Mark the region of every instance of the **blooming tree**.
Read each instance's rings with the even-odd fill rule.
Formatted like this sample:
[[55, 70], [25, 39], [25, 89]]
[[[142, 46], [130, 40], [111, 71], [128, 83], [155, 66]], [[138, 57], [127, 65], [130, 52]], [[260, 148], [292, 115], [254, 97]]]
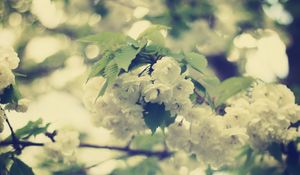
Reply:
[[[240, 174], [255, 173], [283, 173], [298, 174], [300, 166], [298, 161], [293, 161], [292, 155], [299, 155], [299, 136], [300, 106], [295, 103], [295, 96], [285, 85], [265, 83], [261, 80], [245, 76], [229, 78], [221, 82], [209, 69], [206, 58], [198, 52], [180, 52], [169, 49], [165, 46], [165, 38], [161, 30], [168, 30], [166, 26], [154, 25], [145, 30], [135, 39], [120, 33], [103, 32], [82, 38], [81, 43], [94, 43], [102, 49], [102, 57], [92, 67], [86, 82], [84, 103], [92, 116], [92, 121], [96, 126], [106, 128], [117, 138], [128, 141], [126, 146], [106, 146], [89, 143], [81, 142], [79, 133], [73, 130], [65, 129], [49, 131], [49, 124], [44, 124], [41, 120], [31, 121], [22, 128], [15, 130], [6, 111], [26, 112], [28, 104], [28, 100], [22, 98], [16, 86], [15, 76], [24, 76], [11, 72], [19, 65], [19, 58], [12, 48], [0, 48], [0, 100], [1, 104], [0, 119], [0, 133], [5, 129], [10, 129], [10, 137], [0, 139], [0, 174], [29, 175], [34, 174], [34, 170], [19, 158], [25, 148], [34, 146], [43, 148], [46, 154], [55, 162], [68, 165], [76, 165], [77, 160], [76, 155], [79, 148], [106, 149], [125, 153], [120, 157], [115, 158], [125, 160], [135, 156], [144, 157], [137, 165], [127, 168], [117, 168], [110, 174], [172, 174], [169, 167], [186, 167], [188, 172], [203, 166], [207, 167], [205, 174], [213, 174], [221, 171]], [[42, 135], [48, 138], [48, 142], [34, 142], [29, 139]], [[78, 170], [77, 174], [83, 174], [86, 167]], [[158, 143], [162, 147], [155, 148]], [[265, 165], [261, 169], [260, 164]], [[289, 153], [294, 150], [294, 154]]]

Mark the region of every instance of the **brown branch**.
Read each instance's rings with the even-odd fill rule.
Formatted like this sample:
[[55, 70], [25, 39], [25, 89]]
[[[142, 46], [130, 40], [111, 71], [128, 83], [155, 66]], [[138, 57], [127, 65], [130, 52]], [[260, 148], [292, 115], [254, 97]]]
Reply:
[[4, 112], [4, 114], [5, 120], [9, 127], [11, 133], [12, 141], [13, 148], [15, 149], [17, 154], [21, 154], [22, 149], [20, 145], [18, 144], [19, 140], [16, 135], [12, 127], [12, 126], [9, 121], [8, 118]]
[[[107, 146], [84, 143], [79, 144], [79, 148], [85, 148], [102, 149], [106, 149], [110, 150], [123, 152], [127, 154], [129, 156], [137, 156], [156, 157], [160, 159], [160, 160], [165, 159], [173, 155], [174, 153], [167, 150], [157, 151], [147, 150], [137, 149], [133, 149], [126, 146], [127, 147], [113, 146]], [[17, 144], [21, 146], [22, 148], [35, 146], [38, 147], [42, 147], [46, 144], [42, 143], [40, 143], [25, 141], [19, 141], [16, 143], [13, 141], [2, 141], [4, 142], [0, 142], [0, 147], [10, 146], [11, 145]]]

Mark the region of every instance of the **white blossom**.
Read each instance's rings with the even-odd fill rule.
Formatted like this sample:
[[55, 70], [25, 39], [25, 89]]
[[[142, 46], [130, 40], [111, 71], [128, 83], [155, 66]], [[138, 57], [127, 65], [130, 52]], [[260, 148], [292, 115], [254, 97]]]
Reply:
[[2, 90], [10, 85], [15, 83], [15, 77], [11, 70], [4, 64], [2, 63], [0, 63], [0, 91], [2, 91]]
[[221, 116], [202, 116], [199, 121], [195, 122], [191, 124], [191, 140], [192, 144], [191, 151], [195, 153], [198, 159], [217, 168], [224, 165], [230, 165], [235, 162], [235, 158], [238, 154], [238, 151], [246, 141], [247, 137], [244, 130], [235, 128], [226, 129], [222, 120]]
[[17, 53], [12, 49], [14, 48], [8, 48], [0, 47], [0, 64], [3, 64], [7, 66], [8, 68], [12, 70], [12, 69], [16, 69], [17, 68], [20, 61], [20, 58], [19, 60]]
[[53, 142], [45, 144], [45, 149], [46, 151], [49, 155], [54, 160], [58, 162], [71, 163], [75, 161], [76, 157], [76, 150], [80, 143], [79, 137], [79, 133], [74, 131], [66, 130], [60, 130], [55, 138], [55, 142]]
[[155, 84], [150, 84], [146, 86], [143, 90], [143, 95], [146, 102], [159, 103], [168, 102], [171, 100], [173, 93], [173, 92], [170, 86], [166, 84], [160, 83], [153, 83]]
[[169, 57], [163, 57], [162, 59], [158, 60], [156, 64], [154, 64], [153, 68], [152, 77], [157, 81], [164, 84], [173, 85], [180, 79], [180, 75], [181, 69], [179, 65], [173, 58]]
[[173, 88], [174, 97], [178, 99], [182, 99], [185, 98], [185, 99], [189, 98], [190, 95], [193, 94], [194, 89], [194, 85], [191, 80], [187, 79], [181, 78], [175, 85]]
[[28, 110], [28, 106], [30, 102], [30, 100], [25, 98], [23, 98], [19, 100], [17, 105], [16, 110], [18, 112], [26, 112]]
[[168, 131], [166, 140], [169, 147], [173, 149], [180, 150], [190, 151], [191, 144], [190, 142], [190, 138], [189, 127], [187, 127], [182, 121], [178, 123], [174, 123], [168, 127]]

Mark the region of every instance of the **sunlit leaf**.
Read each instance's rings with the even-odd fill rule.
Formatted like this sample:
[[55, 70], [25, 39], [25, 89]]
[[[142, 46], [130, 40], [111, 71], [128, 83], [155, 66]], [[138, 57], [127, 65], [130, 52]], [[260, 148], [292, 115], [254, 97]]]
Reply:
[[224, 81], [218, 86], [216, 90], [217, 94], [215, 99], [215, 103], [217, 107], [218, 106], [225, 102], [226, 100], [240, 92], [250, 87], [254, 79], [250, 77], [232, 77], [234, 78], [230, 78]]
[[113, 60], [109, 62], [105, 68], [104, 73], [104, 77], [106, 78], [105, 82], [102, 87], [98, 94], [97, 98], [104, 95], [105, 92], [108, 87], [109, 86], [114, 82], [118, 75], [120, 71], [120, 70], [115, 62]]
[[98, 45], [99, 45], [100, 48], [104, 50], [108, 49], [117, 48], [122, 45], [125, 44], [127, 44], [127, 41], [133, 41], [129, 37], [121, 33], [107, 32], [101, 32], [101, 33], [94, 35], [87, 36], [83, 38], [82, 37], [79, 41], [83, 42], [94, 43]]
[[205, 57], [205, 56], [198, 54], [194, 52], [188, 52], [190, 53], [185, 53], [185, 59], [188, 64], [198, 71], [202, 72], [207, 66], [207, 61]]
[[124, 168], [115, 169], [110, 175], [154, 175], [161, 171], [160, 168], [158, 160], [150, 158], [147, 158], [136, 165], [132, 167]]
[[155, 25], [153, 26], [152, 26], [147, 29], [139, 35], [138, 39], [142, 39], [143, 38], [151, 41], [156, 44], [160, 45], [164, 45], [165, 41], [165, 39], [161, 32], [161, 30], [165, 30], [170, 29], [166, 26], [160, 25]]
[[92, 66], [91, 71], [89, 75], [87, 80], [98, 75], [101, 75], [101, 72], [105, 71], [104, 70], [104, 69], [108, 63], [111, 59], [110, 55], [109, 54], [105, 54], [101, 59]]
[[164, 138], [162, 134], [157, 133], [157, 134], [152, 135], [148, 134], [144, 135], [138, 135], [134, 137], [134, 139], [131, 144], [133, 148], [141, 149], [145, 150], [149, 150], [153, 148], [153, 146], [154, 146], [160, 143], [163, 143]]
[[135, 58], [139, 51], [139, 49], [136, 49], [129, 45], [124, 47], [123, 47], [116, 52], [114, 58], [115, 61], [119, 68], [121, 68], [125, 70], [126, 71], [128, 71], [129, 66], [134, 58]]
[[[19, 138], [24, 139], [28, 139], [32, 136], [34, 136], [34, 137], [40, 134], [47, 132], [47, 130], [50, 124], [43, 124], [43, 120], [41, 119], [39, 119], [35, 121], [30, 121], [23, 127], [15, 131], [15, 135]], [[9, 137], [5, 140], [11, 139], [11, 137]]]

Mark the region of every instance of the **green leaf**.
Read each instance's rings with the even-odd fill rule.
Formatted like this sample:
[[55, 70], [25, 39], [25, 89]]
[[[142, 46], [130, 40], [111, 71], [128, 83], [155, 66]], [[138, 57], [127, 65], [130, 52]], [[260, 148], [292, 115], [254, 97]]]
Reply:
[[216, 96], [216, 86], [217, 88], [220, 84], [220, 80], [211, 72], [209, 72], [207, 68], [202, 71], [204, 72], [200, 72], [196, 70], [191, 67], [188, 68], [188, 69], [196, 90], [197, 90], [197, 92], [204, 96], [206, 100], [212, 108], [213, 109], [215, 109], [215, 105], [212, 98], [214, 96]]
[[232, 77], [234, 78], [230, 78], [224, 81], [218, 86], [216, 90], [217, 94], [215, 100], [215, 105], [218, 106], [222, 104], [228, 99], [233, 96], [245, 89], [249, 88], [254, 80], [253, 78], [249, 77]]
[[163, 143], [164, 139], [163, 135], [158, 133], [154, 135], [147, 134], [143, 135], [139, 135], [135, 136], [133, 141], [132, 142], [131, 147], [134, 148], [139, 149], [148, 150], [152, 149], [155, 145], [162, 143]]
[[[15, 134], [18, 138], [23, 139], [28, 139], [32, 136], [36, 137], [37, 135], [42, 134], [46, 132], [50, 124], [43, 125], [43, 120], [41, 119], [39, 119], [35, 121], [30, 121], [23, 127], [15, 131]], [[7, 140], [11, 139], [11, 136], [6, 139]]]
[[278, 162], [283, 163], [282, 154], [281, 147], [279, 143], [272, 143], [268, 148], [269, 153], [275, 158]]
[[79, 41], [83, 42], [94, 43], [98, 44], [100, 47], [100, 48], [104, 50], [117, 48], [123, 45], [123, 44], [127, 44], [127, 42], [131, 42], [134, 40], [129, 37], [121, 33], [107, 32], [101, 32], [101, 33], [94, 35], [87, 36], [83, 38], [82, 37]]
[[0, 104], [14, 103], [17, 104], [18, 100], [22, 98], [21, 94], [18, 89], [16, 85], [14, 84], [15, 85], [11, 85], [4, 89], [4, 94], [3, 92], [0, 96]]
[[113, 60], [109, 62], [105, 68], [104, 73], [104, 77], [108, 79], [110, 81], [114, 81], [115, 79], [118, 75], [120, 70], [118, 66], [115, 62], [115, 60], [114, 62]]
[[111, 58], [110, 54], [106, 53], [100, 60], [93, 65], [90, 73], [87, 80], [89, 80], [91, 78], [101, 74], [108, 63], [112, 58]]
[[14, 162], [11, 167], [10, 170], [10, 175], [34, 175], [32, 168], [27, 165], [19, 159], [15, 158], [14, 161]]
[[101, 86], [101, 90], [100, 90], [96, 99], [97, 101], [97, 98], [104, 95], [106, 90], [108, 86], [108, 80], [106, 79], [102, 87]]
[[7, 167], [11, 159], [10, 160], [10, 155], [12, 154], [11, 152], [7, 152], [7, 153], [0, 154], [0, 174], [3, 175], [1, 174], [5, 175], [9, 172], [8, 171]]
[[120, 70], [114, 60], [113, 60], [109, 62], [105, 68], [104, 73], [104, 77], [106, 78], [105, 82], [102, 87], [98, 94], [97, 98], [104, 95], [105, 92], [108, 87], [109, 86], [114, 82], [118, 75], [120, 71]]
[[160, 168], [160, 167], [158, 163], [158, 160], [151, 158], [147, 158], [136, 165], [132, 167], [116, 169], [109, 175], [154, 175], [159, 174], [157, 173], [161, 171]]
[[73, 165], [67, 166], [62, 167], [62, 169], [54, 171], [53, 173], [52, 171], [52, 175], [87, 175], [87, 172], [85, 168], [81, 165], [73, 164], [75, 165], [71, 164]]
[[195, 69], [200, 72], [204, 72], [202, 71], [207, 67], [207, 63], [208, 64], [206, 59], [205, 56], [198, 54], [194, 52], [188, 52], [190, 53], [185, 53], [185, 61], [191, 66]]
[[170, 29], [166, 26], [160, 25], [155, 25], [153, 26], [152, 26], [148, 28], [138, 36], [138, 39], [146, 39], [151, 41], [156, 44], [160, 45], [164, 45], [165, 43], [165, 39], [161, 32], [159, 31], [164, 30]]
[[114, 59], [119, 68], [121, 68], [125, 70], [126, 71], [128, 71], [128, 69], [132, 61], [136, 56], [139, 53], [140, 49], [136, 49], [131, 46], [126, 46], [116, 51]]
[[149, 129], [151, 129], [152, 133], [154, 134], [157, 128], [160, 127], [163, 129], [163, 128], [168, 126], [173, 123], [174, 123], [175, 119], [175, 117], [171, 117], [171, 116], [170, 112], [165, 110], [165, 108], [164, 104], [151, 103], [147, 103], [144, 107], [144, 113], [143, 111], [144, 116], [144, 120]]

